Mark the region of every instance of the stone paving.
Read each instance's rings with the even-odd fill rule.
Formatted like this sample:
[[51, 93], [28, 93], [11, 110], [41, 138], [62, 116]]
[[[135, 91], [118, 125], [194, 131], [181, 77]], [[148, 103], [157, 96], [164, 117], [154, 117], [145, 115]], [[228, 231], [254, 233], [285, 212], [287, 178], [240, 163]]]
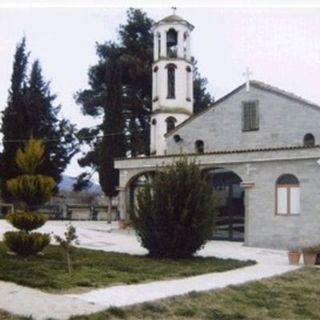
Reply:
[[[296, 269], [298, 267], [288, 266], [286, 252], [281, 250], [274, 250], [244, 247], [241, 243], [222, 241], [209, 241], [206, 246], [197, 254], [204, 256], [214, 256], [224, 258], [233, 258], [243, 260], [251, 259], [258, 261], [257, 265], [221, 273], [213, 273], [175, 280], [159, 281], [149, 283], [129, 285], [121, 285], [92, 291], [80, 294], [65, 294], [61, 295], [45, 293], [38, 290], [24, 287], [11, 283], [0, 281], [0, 309], [13, 313], [26, 316], [32, 316], [35, 320], [52, 319], [57, 319], [61, 320], [68, 319], [71, 315], [87, 314], [104, 310], [111, 306], [124, 306], [184, 294], [193, 291], [205, 291], [243, 283], [277, 275]], [[132, 231], [118, 230], [116, 224], [109, 224], [105, 222], [75, 221], [71, 223], [77, 228], [81, 247], [98, 250], [124, 252], [135, 254], [145, 254], [146, 252], [140, 245]], [[66, 222], [58, 221], [50, 221], [39, 230], [45, 232], [51, 232], [62, 235], [65, 229]], [[11, 228], [3, 219], [0, 223], [0, 235]]]

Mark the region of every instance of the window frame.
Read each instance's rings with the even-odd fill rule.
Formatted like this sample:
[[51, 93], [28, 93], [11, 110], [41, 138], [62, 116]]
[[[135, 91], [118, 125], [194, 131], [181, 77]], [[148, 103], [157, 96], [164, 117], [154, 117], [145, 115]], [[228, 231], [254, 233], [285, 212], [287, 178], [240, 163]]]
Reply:
[[[295, 175], [291, 174], [283, 174], [277, 178], [275, 185], [275, 215], [278, 216], [296, 216], [301, 214], [301, 203], [300, 198], [301, 200], [301, 196], [300, 189], [301, 191], [300, 183], [298, 179]], [[286, 213], [279, 213], [279, 204], [278, 199], [279, 201], [278, 190], [279, 188], [285, 189], [286, 197]], [[299, 204], [299, 212], [292, 212], [292, 198], [291, 189], [298, 189], [299, 191], [299, 200], [298, 198]], [[284, 176], [289, 175], [295, 177], [297, 181], [297, 183], [278, 183], [278, 180]]]
[[[169, 64], [167, 64], [165, 68], [167, 69], [167, 99], [176, 99], [176, 73], [177, 67], [175, 64], [171, 63]], [[170, 87], [170, 74], [171, 74], [173, 82], [172, 85], [173, 85], [172, 90], [174, 92], [171, 92]]]
[[[259, 105], [259, 101], [257, 100], [248, 100], [246, 101], [242, 101], [242, 132], [258, 131], [260, 128], [260, 118]], [[249, 111], [247, 116], [246, 113], [246, 107], [249, 107], [253, 105], [255, 109], [254, 111], [255, 113], [255, 125], [252, 125], [253, 120], [249, 117], [251, 116], [252, 118], [254, 117], [249, 114], [253, 111]], [[247, 121], [249, 121], [249, 125], [247, 125]], [[248, 118], [249, 120], [246, 119]]]
[[314, 147], [316, 145], [315, 140], [315, 136], [311, 133], [306, 133], [303, 138], [303, 146], [306, 147]]

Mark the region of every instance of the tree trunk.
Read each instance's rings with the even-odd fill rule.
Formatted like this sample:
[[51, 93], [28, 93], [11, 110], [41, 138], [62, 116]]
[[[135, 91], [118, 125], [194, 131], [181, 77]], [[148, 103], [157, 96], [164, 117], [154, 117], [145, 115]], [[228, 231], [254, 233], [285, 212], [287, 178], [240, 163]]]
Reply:
[[110, 196], [108, 198], [108, 210], [107, 217], [107, 221], [110, 225], [112, 218], [112, 198], [114, 197]]

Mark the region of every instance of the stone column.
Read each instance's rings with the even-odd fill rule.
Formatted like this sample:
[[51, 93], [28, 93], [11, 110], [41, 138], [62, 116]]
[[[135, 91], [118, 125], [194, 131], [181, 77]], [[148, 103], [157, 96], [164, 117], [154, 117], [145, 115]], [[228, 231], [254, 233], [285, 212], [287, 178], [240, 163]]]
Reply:
[[245, 211], [244, 220], [245, 218], [244, 229], [244, 245], [248, 245], [248, 236], [249, 218], [250, 214], [249, 207], [249, 195], [251, 188], [255, 187], [254, 186], [254, 182], [250, 181], [244, 181], [239, 185], [244, 188], [245, 192], [245, 197], [244, 201]]
[[178, 58], [182, 58], [184, 57], [184, 53], [183, 50], [184, 52], [183, 44], [184, 46], [183, 32], [184, 31], [180, 30], [178, 32], [177, 42], [178, 40], [177, 56]]
[[153, 45], [154, 51], [154, 61], [157, 61], [159, 59], [158, 55], [159, 51], [159, 47], [158, 34], [157, 32], [154, 32], [154, 47]]
[[126, 219], [128, 218], [127, 213], [127, 207], [126, 192], [126, 188], [124, 187], [118, 187], [117, 190], [119, 191], [118, 198], [118, 209], [120, 217], [120, 220]]
[[165, 57], [167, 56], [167, 44], [166, 46], [167, 39], [167, 35], [166, 31], [162, 31], [161, 34], [161, 44], [160, 57], [158, 58]]

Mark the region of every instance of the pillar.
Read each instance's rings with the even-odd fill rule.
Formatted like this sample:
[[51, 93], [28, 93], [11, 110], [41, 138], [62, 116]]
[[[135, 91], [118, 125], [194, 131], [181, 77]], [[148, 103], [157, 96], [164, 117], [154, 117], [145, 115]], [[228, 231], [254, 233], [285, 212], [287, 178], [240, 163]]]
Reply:
[[244, 245], [248, 245], [248, 234], [250, 210], [249, 209], [249, 197], [250, 191], [254, 186], [254, 182], [250, 181], [244, 181], [239, 185], [244, 188], [245, 192], [244, 207], [245, 205], [245, 213], [244, 220], [245, 218], [244, 231]]

